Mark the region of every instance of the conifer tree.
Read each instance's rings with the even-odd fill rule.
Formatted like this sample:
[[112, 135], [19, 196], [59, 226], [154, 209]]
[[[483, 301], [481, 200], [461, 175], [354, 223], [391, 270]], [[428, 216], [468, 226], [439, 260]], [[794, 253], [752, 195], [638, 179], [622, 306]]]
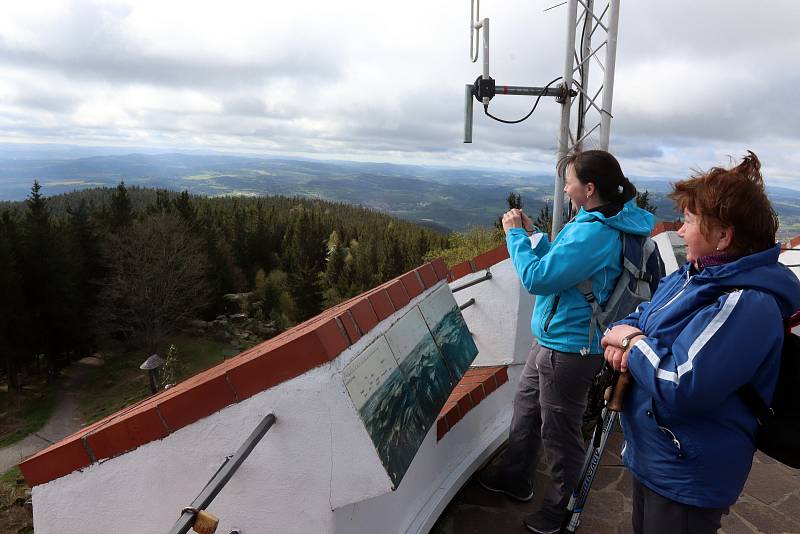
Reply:
[[109, 209], [109, 225], [113, 233], [117, 232], [123, 228], [127, 227], [133, 220], [134, 214], [130, 198], [126, 186], [122, 180], [112, 194]]
[[19, 389], [18, 372], [20, 365], [26, 363], [21, 361], [21, 345], [19, 335], [22, 324], [21, 319], [24, 309], [20, 287], [20, 280], [17, 272], [16, 255], [10, 236], [10, 216], [6, 211], [0, 219], [0, 258], [4, 258], [0, 263], [0, 317], [4, 318], [0, 322], [0, 363], [5, 371], [10, 391]]
[[73, 302], [63, 240], [58, 238], [58, 231], [53, 225], [47, 201], [41, 192], [41, 185], [35, 180], [26, 203], [27, 208], [24, 220], [23, 235], [22, 282], [28, 314], [28, 323], [26, 328], [27, 348], [33, 356], [43, 353], [47, 366], [48, 378], [53, 378], [59, 369], [66, 364], [64, 356], [71, 337]]
[[193, 203], [187, 190], [183, 190], [174, 200], [174, 205], [180, 217], [187, 226], [192, 229], [195, 225], [197, 220], [197, 210]]
[[290, 293], [297, 307], [300, 320], [304, 320], [315, 315], [321, 311], [323, 306], [323, 298], [320, 280], [320, 275], [323, 269], [325, 254], [324, 242], [320, 234], [319, 218], [310, 210], [301, 205], [294, 212], [284, 238], [284, 251], [286, 262]]

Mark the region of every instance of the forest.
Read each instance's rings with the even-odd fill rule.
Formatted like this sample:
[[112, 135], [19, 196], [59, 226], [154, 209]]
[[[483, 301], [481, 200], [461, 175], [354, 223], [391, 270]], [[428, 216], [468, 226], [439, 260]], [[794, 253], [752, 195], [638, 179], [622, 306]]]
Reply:
[[127, 187], [122, 181], [116, 188], [98, 188], [48, 197], [35, 180], [26, 201], [0, 204], [0, 356], [9, 388], [18, 387], [21, 374], [37, 371], [51, 377], [72, 361], [92, 353], [104, 339], [155, 353], [168, 335], [191, 319], [213, 320], [225, 307], [224, 294], [252, 293], [258, 302], [257, 316], [284, 329], [313, 316], [326, 308], [418, 266], [427, 252], [447, 247], [449, 236], [362, 207], [298, 197], [204, 197], [158, 189]]

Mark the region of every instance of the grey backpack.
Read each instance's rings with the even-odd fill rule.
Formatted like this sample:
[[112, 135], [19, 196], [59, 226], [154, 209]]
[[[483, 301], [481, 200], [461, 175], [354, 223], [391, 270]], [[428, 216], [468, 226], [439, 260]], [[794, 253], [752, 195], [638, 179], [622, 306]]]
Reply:
[[656, 244], [650, 237], [619, 232], [622, 243], [622, 271], [607, 302], [601, 307], [592, 292], [592, 280], [585, 280], [577, 285], [592, 309], [592, 316], [589, 324], [588, 345], [580, 351], [585, 355], [590, 350], [595, 332], [599, 328], [603, 331], [611, 324], [625, 317], [637, 309], [640, 303], [650, 301], [660, 281], [665, 275], [665, 268]]

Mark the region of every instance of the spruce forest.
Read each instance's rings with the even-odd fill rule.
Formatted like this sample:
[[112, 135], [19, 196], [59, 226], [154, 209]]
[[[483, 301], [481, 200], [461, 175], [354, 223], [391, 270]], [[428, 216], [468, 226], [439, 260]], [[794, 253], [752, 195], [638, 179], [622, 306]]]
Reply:
[[252, 293], [258, 301], [257, 315], [284, 330], [331, 306], [418, 266], [427, 252], [448, 246], [446, 235], [360, 207], [298, 197], [203, 197], [157, 189], [129, 188], [122, 182], [115, 188], [99, 188], [48, 197], [36, 181], [25, 201], [0, 204], [0, 316], [7, 318], [0, 325], [0, 357], [12, 388], [21, 372], [36, 370], [52, 377], [68, 363], [92, 353], [101, 341], [109, 339], [148, 351], [162, 350], [163, 338], [193, 319], [213, 320], [225, 307], [224, 294]]

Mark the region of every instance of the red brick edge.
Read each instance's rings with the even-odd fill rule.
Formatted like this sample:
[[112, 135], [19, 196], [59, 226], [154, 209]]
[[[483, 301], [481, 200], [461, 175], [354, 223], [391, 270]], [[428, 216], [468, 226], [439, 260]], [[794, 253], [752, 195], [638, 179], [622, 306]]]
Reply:
[[497, 367], [473, 367], [468, 370], [453, 390], [437, 418], [437, 441], [441, 440], [448, 431], [456, 424], [472, 409], [495, 390], [508, 381], [507, 366]]
[[787, 250], [795, 248], [799, 245], [800, 245], [800, 236], [796, 236], [789, 241], [780, 245], [783, 250]]
[[486, 269], [509, 258], [509, 254], [506, 245], [504, 244], [481, 254], [472, 259], [452, 266], [449, 272], [448, 279], [451, 282], [472, 273]]
[[277, 385], [334, 359], [379, 323], [407, 305], [410, 300], [449, 277], [444, 260], [438, 258], [356, 297], [332, 307], [303, 323], [175, 386], [145, 399], [85, 428], [30, 457], [19, 465], [22, 473], [30, 487], [51, 481], [102, 460], [120, 455], [152, 441], [160, 439], [181, 428], [206, 417], [226, 407]]
[[661, 233], [668, 231], [676, 231], [680, 228], [682, 224], [678, 221], [659, 221], [655, 226], [651, 234], [651, 238]]

